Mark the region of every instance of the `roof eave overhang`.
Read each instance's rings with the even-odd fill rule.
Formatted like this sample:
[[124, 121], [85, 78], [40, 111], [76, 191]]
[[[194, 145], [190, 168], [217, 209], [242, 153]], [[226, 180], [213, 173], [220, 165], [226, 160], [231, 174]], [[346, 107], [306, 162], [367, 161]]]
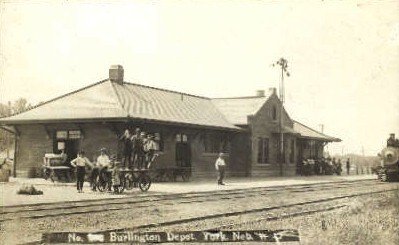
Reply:
[[342, 140], [338, 138], [327, 139], [323, 138], [312, 137], [304, 136], [300, 135], [299, 138], [301, 139], [314, 140], [326, 142], [341, 142]]
[[68, 118], [64, 119], [37, 119], [17, 120], [0, 120], [0, 125], [18, 125], [35, 124], [56, 123], [60, 123], [79, 122], [96, 122], [113, 121], [117, 121], [121, 122], [128, 121], [127, 118], [75, 118], [71, 119]]
[[211, 129], [228, 131], [237, 132], [242, 132], [247, 130], [234, 126], [230, 127], [226, 127], [213, 125], [206, 125], [186, 123], [180, 122], [166, 121], [151, 119], [140, 118], [128, 117], [122, 117], [117, 118], [93, 118], [59, 119], [49, 119], [43, 120], [39, 119], [33, 120], [0, 120], [0, 126], [18, 125], [39, 124], [67, 123], [91, 123], [98, 122], [102, 123], [107, 122], [118, 122], [127, 123], [130, 121], [135, 121], [141, 123], [157, 123], [165, 125], [175, 125], [194, 128], [204, 128]]
[[193, 128], [198, 128], [209, 129], [220, 130], [236, 132], [242, 132], [246, 130], [234, 126], [230, 127], [227, 127], [212, 125], [195, 124], [189, 123], [179, 122], [167, 121], [152, 119], [141, 118], [129, 117], [128, 120], [133, 121], [135, 121], [145, 123], [145, 122], [152, 123], [156, 123], [166, 125], [174, 125]]

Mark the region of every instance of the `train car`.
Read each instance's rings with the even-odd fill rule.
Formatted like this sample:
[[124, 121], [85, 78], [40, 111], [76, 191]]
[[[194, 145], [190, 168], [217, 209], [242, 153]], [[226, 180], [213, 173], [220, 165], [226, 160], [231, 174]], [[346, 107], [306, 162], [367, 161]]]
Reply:
[[399, 146], [395, 145], [396, 146], [388, 146], [382, 150], [383, 151], [379, 154], [381, 158], [381, 167], [377, 170], [378, 178], [382, 181], [398, 181], [399, 179]]

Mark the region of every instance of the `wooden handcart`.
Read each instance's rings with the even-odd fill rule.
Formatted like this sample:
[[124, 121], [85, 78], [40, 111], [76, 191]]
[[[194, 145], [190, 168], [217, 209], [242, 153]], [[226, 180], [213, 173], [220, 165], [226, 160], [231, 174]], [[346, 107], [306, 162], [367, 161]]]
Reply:
[[175, 167], [158, 168], [154, 170], [155, 174], [154, 180], [162, 182], [175, 182], [180, 177], [183, 181], [187, 181], [190, 179], [191, 175], [191, 168], [189, 167], [179, 167], [177, 166]]
[[45, 154], [44, 158], [43, 159], [43, 164], [42, 168], [43, 174], [44, 179], [49, 179], [52, 181], [60, 180], [62, 175], [64, 177], [65, 181], [70, 182], [71, 178], [70, 174], [71, 168], [65, 165], [65, 159], [63, 156], [55, 154]]

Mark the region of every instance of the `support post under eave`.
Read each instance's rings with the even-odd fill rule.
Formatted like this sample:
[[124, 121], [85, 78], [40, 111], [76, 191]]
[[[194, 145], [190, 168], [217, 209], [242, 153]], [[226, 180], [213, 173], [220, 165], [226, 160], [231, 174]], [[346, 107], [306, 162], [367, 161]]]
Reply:
[[13, 165], [13, 177], [15, 178], [17, 177], [16, 173], [17, 157], [17, 152], [18, 142], [17, 144], [18, 140], [19, 136], [18, 137], [15, 133], [14, 140], [14, 150]]
[[20, 131], [17, 126], [14, 126], [15, 133], [14, 142], [14, 151], [13, 168], [13, 176], [14, 178], [17, 177], [16, 171], [17, 161], [18, 144], [18, 142], [20, 135]]
[[0, 128], [10, 133], [14, 134], [14, 149], [13, 166], [13, 175], [14, 179], [16, 176], [16, 171], [17, 155], [18, 139], [20, 135], [20, 131], [18, 130], [17, 126], [12, 126], [14, 127], [14, 131], [11, 130], [5, 127], [0, 126]]
[[46, 133], [46, 138], [49, 139], [51, 138], [51, 132], [46, 124], [43, 124], [44, 129]]

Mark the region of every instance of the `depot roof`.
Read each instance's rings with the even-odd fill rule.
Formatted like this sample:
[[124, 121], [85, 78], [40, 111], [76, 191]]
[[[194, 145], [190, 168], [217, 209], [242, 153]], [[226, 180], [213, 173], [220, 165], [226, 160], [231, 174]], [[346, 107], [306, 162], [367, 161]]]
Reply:
[[142, 119], [151, 120], [159, 122], [168, 122], [192, 125], [196, 125], [236, 130], [241, 130], [228, 121], [225, 117], [216, 107], [209, 98], [203, 97], [135, 84], [125, 82], [121, 83], [112, 82], [107, 79], [40, 104], [24, 112], [4, 118], [0, 118], [0, 124], [6, 125], [10, 124], [35, 123], [57, 121], [114, 120], [131, 118], [132, 119]]

